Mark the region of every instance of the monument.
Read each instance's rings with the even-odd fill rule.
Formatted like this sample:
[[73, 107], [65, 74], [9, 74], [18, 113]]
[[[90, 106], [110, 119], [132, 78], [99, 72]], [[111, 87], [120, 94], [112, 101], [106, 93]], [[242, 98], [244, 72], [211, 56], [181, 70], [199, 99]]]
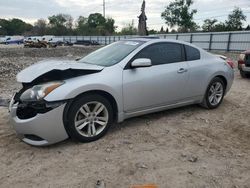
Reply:
[[142, 6], [141, 9], [141, 13], [139, 17], [138, 16], [139, 20], [138, 29], [138, 34], [142, 36], [148, 35], [147, 26], [146, 22], [147, 18], [145, 12], [145, 7], [146, 5], [145, 0], [143, 0]]

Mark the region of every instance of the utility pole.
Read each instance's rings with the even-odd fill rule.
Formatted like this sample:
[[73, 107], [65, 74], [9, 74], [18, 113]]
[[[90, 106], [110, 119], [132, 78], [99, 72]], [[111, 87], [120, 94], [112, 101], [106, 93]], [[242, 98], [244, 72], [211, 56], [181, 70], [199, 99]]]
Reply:
[[105, 19], [105, 0], [103, 0], [103, 16]]

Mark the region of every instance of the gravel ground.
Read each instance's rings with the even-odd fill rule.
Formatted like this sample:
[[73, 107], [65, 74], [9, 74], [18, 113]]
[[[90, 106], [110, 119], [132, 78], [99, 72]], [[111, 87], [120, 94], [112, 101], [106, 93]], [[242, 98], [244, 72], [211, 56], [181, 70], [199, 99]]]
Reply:
[[[242, 79], [236, 70], [234, 83], [231, 90], [220, 107], [215, 110], [207, 110], [195, 105], [148, 115], [130, 119], [120, 124], [114, 125], [106, 136], [97, 142], [85, 144], [77, 143], [67, 140], [51, 147], [38, 148], [27, 145], [17, 139], [15, 134], [8, 121], [8, 113], [6, 108], [0, 107], [0, 187], [75, 187], [94, 188], [97, 180], [102, 180], [106, 183], [106, 187], [129, 187], [134, 184], [152, 183], [162, 187], [223, 187], [227, 188], [250, 187], [250, 100], [249, 79]], [[1, 89], [0, 98], [9, 98], [14, 90], [20, 86], [15, 83], [15, 74], [20, 70], [36, 61], [46, 58], [57, 58], [72, 59], [82, 56], [94, 48], [70, 47], [54, 49], [40, 49], [0, 48], [0, 85]], [[235, 60], [238, 55], [226, 54]]]

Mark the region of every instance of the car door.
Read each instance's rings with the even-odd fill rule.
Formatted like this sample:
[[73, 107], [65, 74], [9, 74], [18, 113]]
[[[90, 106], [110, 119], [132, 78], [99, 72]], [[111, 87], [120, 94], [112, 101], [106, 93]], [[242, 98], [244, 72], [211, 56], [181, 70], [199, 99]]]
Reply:
[[[123, 92], [124, 112], [130, 112], [153, 108], [153, 107], [164, 106], [170, 104], [176, 103], [185, 98], [186, 84], [188, 77], [188, 66], [185, 61], [183, 45], [176, 43], [163, 42], [165, 43], [156, 43], [149, 46], [140, 51], [137, 55], [134, 56], [126, 67], [123, 72]], [[129, 65], [132, 61], [139, 58], [146, 58], [151, 59], [152, 63], [151, 67], [138, 68], [132, 69]]]
[[207, 80], [209, 71], [205, 71], [208, 70], [209, 70], [211, 65], [209, 61], [207, 61], [201, 60], [201, 54], [199, 49], [193, 47], [188, 45], [184, 45], [186, 56], [187, 63], [189, 67], [189, 78], [187, 84], [188, 88], [187, 86], [186, 96], [190, 98], [193, 98], [198, 97], [202, 95], [204, 95], [204, 90], [206, 89], [207, 85]]

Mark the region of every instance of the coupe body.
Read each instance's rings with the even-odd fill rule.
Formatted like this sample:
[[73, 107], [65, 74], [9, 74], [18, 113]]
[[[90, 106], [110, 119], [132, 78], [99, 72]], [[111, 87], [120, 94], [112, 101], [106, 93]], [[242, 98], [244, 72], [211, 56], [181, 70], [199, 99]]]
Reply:
[[116, 42], [100, 49], [76, 61], [47, 61], [32, 65], [20, 72], [17, 76], [17, 81], [23, 84], [23, 88], [13, 96], [9, 108], [11, 121], [19, 137], [26, 143], [37, 146], [42, 146], [56, 143], [69, 138], [82, 142], [88, 142], [96, 140], [103, 136], [113, 122], [121, 122], [128, 118], [141, 115], [178, 107], [193, 104], [200, 104], [209, 109], [217, 108], [221, 103], [225, 95], [231, 87], [234, 77], [233, 69], [222, 59], [188, 43], [174, 40], [138, 38]]

